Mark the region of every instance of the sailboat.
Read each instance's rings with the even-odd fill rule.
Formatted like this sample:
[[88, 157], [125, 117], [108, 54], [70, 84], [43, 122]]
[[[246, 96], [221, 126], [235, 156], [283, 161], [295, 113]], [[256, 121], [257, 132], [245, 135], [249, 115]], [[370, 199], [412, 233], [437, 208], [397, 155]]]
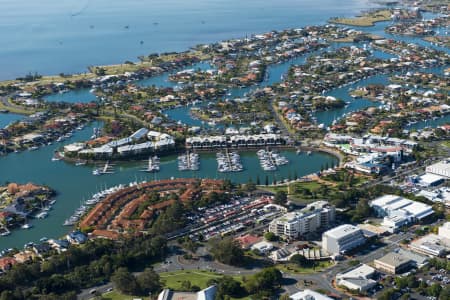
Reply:
[[103, 167], [104, 168], [97, 168], [93, 170], [92, 174], [96, 176], [102, 175], [105, 174], [112, 174], [114, 173], [112, 165], [111, 165], [108, 160]]

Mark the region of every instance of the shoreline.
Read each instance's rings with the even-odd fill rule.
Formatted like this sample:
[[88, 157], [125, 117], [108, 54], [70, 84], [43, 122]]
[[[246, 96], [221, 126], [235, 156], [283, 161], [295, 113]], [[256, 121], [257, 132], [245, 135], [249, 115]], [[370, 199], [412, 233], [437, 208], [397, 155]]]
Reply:
[[[160, 155], [156, 153], [145, 155], [139, 157], [118, 159], [100, 160], [93, 160], [67, 157], [62, 155], [60, 151], [56, 152], [59, 158], [63, 161], [69, 163], [75, 163], [80, 160], [86, 161], [86, 165], [94, 165], [100, 163], [104, 163], [108, 161], [112, 163], [135, 162], [139, 162], [148, 158], [148, 156], [157, 155], [161, 158], [166, 157], [171, 155], [175, 155], [184, 153], [188, 151], [196, 153], [201, 153], [212, 154], [226, 150], [236, 152], [253, 152], [266, 147], [248, 147], [244, 148], [228, 148], [206, 149], [175, 149], [168, 154]], [[328, 154], [338, 159], [340, 165], [343, 163], [345, 156], [338, 152], [331, 149], [322, 147], [302, 146], [276, 145], [268, 148], [287, 150], [285, 151], [294, 151], [298, 150], [316, 152]]]
[[[70, 82], [78, 80], [89, 80], [98, 77], [95, 71], [101, 69], [106, 69], [106, 75], [118, 75], [127, 72], [131, 72], [141, 68], [152, 67], [156, 66], [151, 61], [138, 59], [140, 56], [132, 58], [128, 58], [121, 62], [94, 65], [90, 64], [86, 66], [84, 71], [56, 74], [43, 74], [42, 77], [34, 81], [24, 81], [18, 80], [21, 76], [14, 78], [0, 80], [0, 87], [12, 84], [22, 83], [32, 85], [41, 82], [45, 84], [53, 82]], [[246, 36], [243, 34], [222, 40], [215, 40], [194, 45], [189, 46], [183, 50], [156, 52], [159, 56], [169, 60], [172, 60], [180, 55], [199, 57], [201, 61], [210, 60], [210, 55], [201, 52], [197, 46], [215, 44], [227, 40], [237, 40], [242, 39]], [[291, 26], [286, 26], [284, 27], [252, 32], [253, 35], [263, 34], [274, 30], [277, 31], [282, 31], [294, 28]], [[300, 25], [299, 28], [302, 28], [310, 26], [321, 26], [333, 23], [329, 19], [316, 24], [310, 24]], [[377, 4], [378, 6], [371, 7], [368, 9], [379, 11], [389, 10], [385, 4]], [[348, 17], [348, 19], [355, 18], [354, 17]], [[363, 13], [360, 9], [359, 14]], [[336, 15], [334, 18], [339, 19]], [[379, 20], [383, 22], [387, 20]], [[147, 53], [151, 55], [155, 53]]]

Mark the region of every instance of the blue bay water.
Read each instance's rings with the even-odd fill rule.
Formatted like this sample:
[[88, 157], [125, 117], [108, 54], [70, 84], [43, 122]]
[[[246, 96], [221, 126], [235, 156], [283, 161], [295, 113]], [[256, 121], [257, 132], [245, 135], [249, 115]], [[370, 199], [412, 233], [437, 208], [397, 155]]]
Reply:
[[137, 60], [138, 56], [156, 52], [181, 51], [200, 43], [206, 43], [279, 29], [300, 27], [305, 25], [323, 23], [333, 16], [351, 16], [372, 5], [368, 0], [276, 0], [263, 1], [253, 0], [197, 0], [193, 1], [171, 0], [130, 0], [126, 1], [110, 0], [68, 0], [56, 1], [46, 0], [36, 1], [14, 0], [2, 0], [0, 4], [0, 35], [2, 39], [0, 50], [0, 79], [11, 79], [32, 72], [43, 74], [85, 72], [88, 65], [121, 63], [126, 60]]

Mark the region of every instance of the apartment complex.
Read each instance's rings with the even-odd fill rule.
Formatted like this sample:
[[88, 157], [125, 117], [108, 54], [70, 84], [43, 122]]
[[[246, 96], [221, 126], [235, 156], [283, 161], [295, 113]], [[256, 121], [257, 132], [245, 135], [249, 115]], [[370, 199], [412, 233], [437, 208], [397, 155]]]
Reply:
[[366, 240], [361, 229], [355, 226], [347, 224], [344, 224], [323, 233], [322, 238], [322, 248], [331, 254], [344, 254], [348, 251], [365, 243]]
[[287, 213], [283, 216], [272, 221], [269, 226], [269, 231], [275, 234], [275, 235], [290, 239], [295, 239], [308, 234], [316, 232], [321, 229], [326, 229], [335, 219], [335, 207], [331, 205], [326, 201], [318, 201], [310, 204], [300, 211]]

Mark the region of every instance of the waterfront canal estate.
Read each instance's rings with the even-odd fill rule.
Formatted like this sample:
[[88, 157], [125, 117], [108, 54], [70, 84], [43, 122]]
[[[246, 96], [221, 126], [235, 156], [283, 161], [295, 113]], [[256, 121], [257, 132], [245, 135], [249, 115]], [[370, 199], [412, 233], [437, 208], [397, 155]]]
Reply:
[[[39, 3], [5, 0], [0, 5], [0, 30], [5, 46], [0, 49], [0, 190], [0, 299], [301, 299], [310, 297], [329, 299], [450, 299], [449, 257], [450, 253], [449, 219], [450, 99], [449, 2], [444, 0], [411, 1], [332, 0], [228, 1], [219, 0], [171, 1], [85, 1], [57, 3], [45, 0]], [[381, 213], [374, 203], [388, 199]], [[382, 259], [390, 268], [378, 266]]]

